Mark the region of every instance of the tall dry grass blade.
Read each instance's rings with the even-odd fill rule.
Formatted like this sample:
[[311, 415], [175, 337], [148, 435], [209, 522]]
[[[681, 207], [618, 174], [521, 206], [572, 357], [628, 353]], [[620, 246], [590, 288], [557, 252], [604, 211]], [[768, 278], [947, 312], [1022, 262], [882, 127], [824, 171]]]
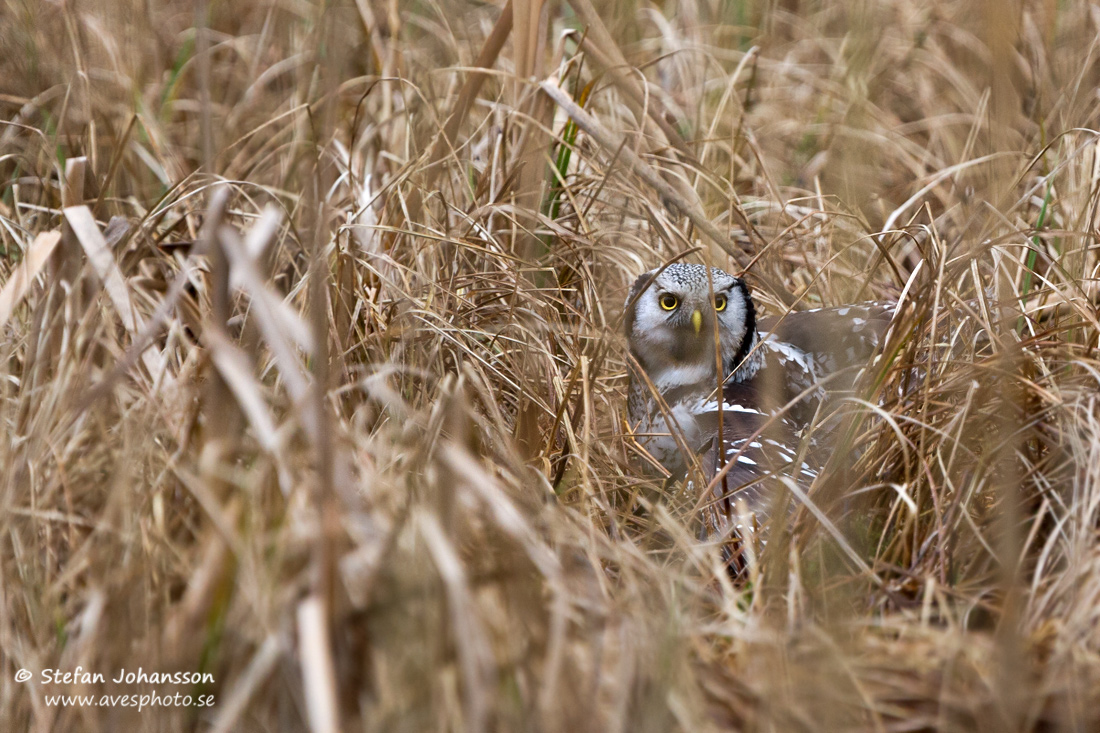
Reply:
[[131, 335], [135, 334], [143, 327], [143, 323], [132, 304], [129, 290], [103, 235], [93, 217], [89, 208], [85, 206], [67, 207], [64, 211], [65, 220], [71, 228], [77, 240], [83, 248], [93, 269], [103, 283], [107, 293], [125, 328]]
[[[227, 185], [216, 189], [211, 193], [205, 220], [200, 235], [199, 249], [209, 258], [210, 274], [208, 285], [210, 294], [211, 316], [212, 323], [202, 326], [220, 329], [226, 329], [231, 313], [231, 304], [228, 265], [225, 249], [220, 237], [220, 227], [228, 208], [231, 192]], [[208, 441], [207, 446], [218, 457], [232, 453], [232, 444], [236, 441], [235, 427], [239, 421], [239, 412], [234, 411], [228, 387], [215, 369], [206, 385], [203, 405], [207, 418]], [[207, 471], [212, 470], [214, 461], [208, 461], [204, 467]], [[212, 483], [221, 482], [209, 476]]]
[[441, 524], [430, 514], [421, 511], [415, 518], [431, 559], [436, 567], [447, 593], [450, 619], [454, 642], [457, 648], [465, 703], [466, 729], [472, 731], [487, 731], [488, 715], [488, 702], [486, 692], [494, 686], [492, 656], [485, 630], [481, 626], [470, 595], [468, 579], [457, 554], [449, 541]]
[[[138, 341], [145, 326], [143, 319], [134, 307], [130, 295], [130, 291], [106, 240], [100, 230], [87, 206], [65, 208], [64, 213], [65, 219], [83, 248], [93, 269], [103, 283], [108, 296], [134, 343]], [[140, 357], [154, 384], [166, 375], [167, 362], [154, 346], [142, 350]]]
[[331, 651], [331, 633], [328, 627], [328, 617], [323, 600], [315, 596], [311, 596], [298, 603], [297, 616], [298, 648], [305, 701], [309, 715], [309, 726], [313, 733], [339, 733], [340, 729], [335, 669]]
[[217, 329], [211, 329], [203, 335], [203, 340], [209, 351], [210, 357], [252, 426], [255, 436], [263, 448], [273, 454], [278, 454], [281, 444], [273, 417], [270, 413], [260, 383], [256, 380], [254, 368], [246, 352], [231, 341]]
[[[260, 254], [267, 248], [277, 231], [282, 217], [276, 210], [267, 210], [242, 241], [234, 229], [226, 227], [220, 230], [229, 264], [230, 287], [246, 292], [252, 302], [256, 316], [266, 334], [283, 334], [309, 357], [314, 351], [314, 340], [309, 327], [298, 312], [277, 293], [268, 286], [260, 269]], [[278, 338], [282, 345], [279, 350], [292, 348], [285, 338]]]
[[252, 658], [243, 673], [230, 690], [226, 701], [218, 703], [217, 712], [210, 728], [211, 733], [230, 733], [239, 729], [240, 719], [262, 686], [267, 680], [286, 651], [284, 642], [277, 633], [273, 633], [268, 636]]
[[[313, 346], [309, 328], [298, 313], [262, 282], [254, 263], [245, 254], [244, 245], [236, 231], [229, 227], [221, 227], [218, 231], [218, 237], [232, 272], [252, 299], [255, 319], [273, 355], [280, 374], [286, 383], [292, 399], [300, 403], [308, 396], [310, 380], [296, 351], [296, 347], [311, 355]], [[307, 427], [316, 425], [314, 418], [308, 418], [303, 421]]]
[[6, 325], [18, 306], [26, 296], [34, 281], [47, 265], [62, 236], [60, 231], [40, 232], [27, 249], [22, 260], [0, 290], [0, 330]]

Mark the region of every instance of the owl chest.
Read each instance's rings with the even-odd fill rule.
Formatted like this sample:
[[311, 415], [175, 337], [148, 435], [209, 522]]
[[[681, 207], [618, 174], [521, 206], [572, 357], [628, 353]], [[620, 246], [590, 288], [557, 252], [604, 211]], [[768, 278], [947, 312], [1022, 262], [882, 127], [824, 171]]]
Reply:
[[659, 463], [674, 475], [682, 474], [687, 468], [684, 459], [684, 450], [693, 455], [699, 453], [712, 436], [705, 426], [699, 411], [699, 399], [678, 402], [668, 405], [667, 415], [661, 411], [652, 412], [642, 410], [634, 415], [635, 435], [640, 445]]

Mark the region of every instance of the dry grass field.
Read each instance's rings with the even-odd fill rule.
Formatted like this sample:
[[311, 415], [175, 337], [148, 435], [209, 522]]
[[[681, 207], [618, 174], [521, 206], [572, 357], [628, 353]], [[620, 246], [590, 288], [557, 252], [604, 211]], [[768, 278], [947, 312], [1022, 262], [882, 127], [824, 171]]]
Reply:
[[[0, 0], [0, 729], [7, 731], [340, 731], [1100, 731], [1100, 375], [1097, 272], [1100, 248], [1100, 6], [1079, 0], [646, 1], [416, 0], [176, 2]], [[879, 299], [903, 302], [887, 343], [833, 423], [838, 445], [787, 529], [750, 556], [744, 578], [730, 578], [720, 548], [698, 541], [699, 499], [684, 482], [667, 485], [640, 470], [625, 416], [626, 348], [620, 319], [628, 286], [641, 271], [679, 257], [744, 273], [767, 314]], [[157, 692], [189, 694], [190, 704], [61, 704], [54, 697]], [[197, 684], [114, 684], [118, 669], [209, 674]], [[80, 669], [108, 679], [49, 682], [40, 671]]]

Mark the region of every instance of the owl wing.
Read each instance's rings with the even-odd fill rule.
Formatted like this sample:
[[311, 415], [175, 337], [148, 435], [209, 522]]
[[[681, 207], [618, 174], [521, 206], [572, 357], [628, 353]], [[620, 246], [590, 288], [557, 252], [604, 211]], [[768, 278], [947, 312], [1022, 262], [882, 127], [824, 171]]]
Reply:
[[789, 477], [807, 488], [817, 474], [814, 456], [799, 457], [798, 425], [791, 419], [766, 407], [767, 396], [761, 393], [761, 383], [749, 382], [726, 385], [722, 410], [722, 431], [719, 437], [716, 402], [707, 406], [709, 410], [700, 416], [703, 421], [711, 420], [706, 428], [713, 436], [706, 447], [701, 466], [709, 477], [723, 476], [712, 488], [706, 502], [709, 532], [713, 536], [729, 536], [730, 532], [741, 533], [766, 524], [775, 507], [779, 477]]
[[858, 367], [866, 364], [880, 344], [895, 314], [897, 304], [877, 302], [856, 305], [825, 308], [760, 318], [759, 329], [767, 333], [776, 341], [789, 344], [812, 356], [815, 364], [822, 376], [850, 367]]

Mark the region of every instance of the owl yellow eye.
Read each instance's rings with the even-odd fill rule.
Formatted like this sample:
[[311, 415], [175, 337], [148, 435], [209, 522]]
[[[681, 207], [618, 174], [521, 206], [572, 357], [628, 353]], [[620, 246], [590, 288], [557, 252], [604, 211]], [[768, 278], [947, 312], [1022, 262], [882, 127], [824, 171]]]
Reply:
[[674, 295], [670, 293], [665, 293], [659, 297], [659, 303], [662, 308], [667, 311], [673, 311], [679, 304], [679, 299]]
[[721, 312], [724, 311], [727, 305], [727, 300], [726, 296], [720, 294], [715, 297], [715, 303], [714, 307], [717, 312]]

